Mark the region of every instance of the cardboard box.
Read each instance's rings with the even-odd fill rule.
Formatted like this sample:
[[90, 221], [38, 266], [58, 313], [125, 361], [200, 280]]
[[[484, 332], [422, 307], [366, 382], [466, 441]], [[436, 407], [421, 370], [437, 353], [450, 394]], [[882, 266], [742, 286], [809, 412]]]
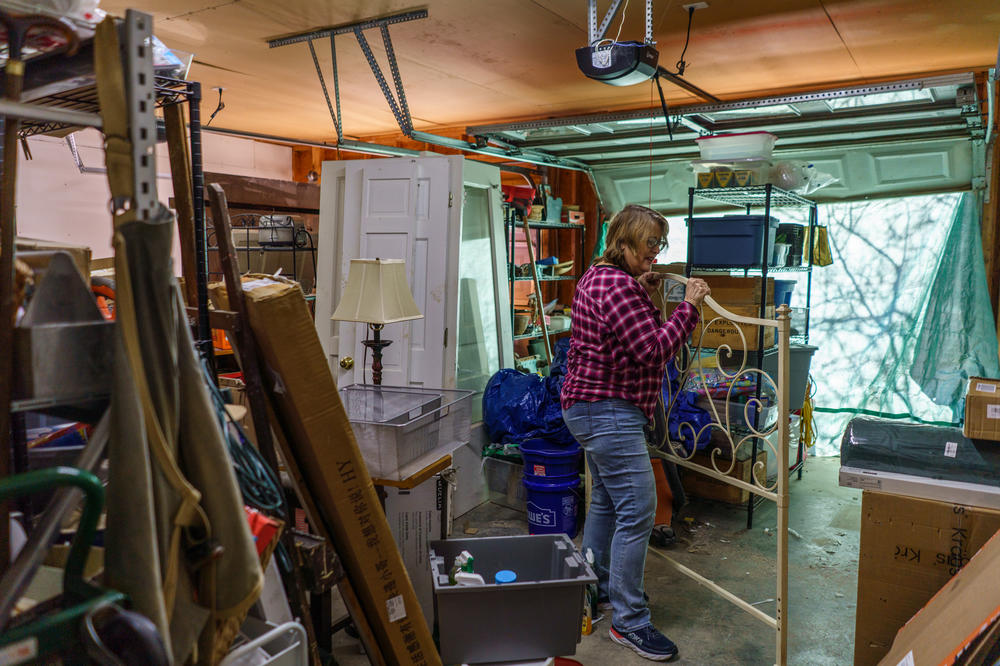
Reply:
[[386, 494], [384, 508], [389, 525], [426, 618], [434, 618], [434, 597], [429, 558], [430, 542], [448, 538], [450, 534], [450, 516], [452, 485], [439, 474], [409, 490], [386, 486], [383, 490]]
[[[899, 632], [888, 655], [879, 664], [885, 666], [898, 666], [902, 664], [950, 664], [955, 657], [963, 655], [961, 663], [968, 664], [993, 663], [993, 660], [983, 661], [990, 643], [982, 644], [982, 639], [988, 632], [995, 638], [997, 620], [1000, 615], [1000, 540], [994, 535], [961, 571], [956, 574]], [[977, 651], [976, 646], [981, 644], [982, 649]]]
[[960, 570], [1000, 527], [1000, 511], [870, 491], [864, 491], [862, 505], [854, 663], [858, 666], [876, 665], [889, 651], [898, 630], [956, 573]]
[[[711, 289], [711, 297], [724, 307], [751, 305], [759, 305], [762, 291], [762, 282], [759, 277], [738, 277], [723, 275], [696, 274], [692, 277], [698, 277], [706, 281]], [[680, 283], [668, 280], [665, 284], [665, 290], [664, 301], [669, 302], [679, 302], [683, 300], [686, 286]], [[769, 277], [764, 288], [768, 305], [774, 305], [774, 279]], [[684, 266], [680, 265], [679, 270], [669, 271], [683, 274]]]
[[[685, 491], [693, 496], [720, 501], [733, 504], [744, 504], [749, 500], [750, 491], [737, 487], [685, 467], [679, 467], [682, 471], [682, 480]], [[736, 461], [729, 476], [751, 483], [751, 477], [753, 466], [750, 460], [748, 449], [746, 459]], [[709, 453], [697, 452], [692, 459], [693, 462], [709, 469], [714, 469]], [[717, 456], [717, 466], [721, 471], [725, 471], [730, 462]], [[767, 455], [765, 450], [758, 450], [757, 460], [766, 466]], [[766, 473], [766, 468], [757, 475], [762, 476]]]
[[246, 413], [242, 418], [237, 420], [252, 444], [257, 447], [257, 439], [252, 415], [250, 411], [249, 401], [246, 394], [246, 386], [242, 379], [222, 376], [219, 376], [219, 388], [228, 388], [233, 399], [233, 404], [240, 406], [246, 409]]
[[[766, 299], [766, 319], [774, 319], [774, 308], [773, 304], [774, 288], [773, 278], [768, 278], [764, 284], [759, 278], [746, 278], [721, 275], [697, 275], [708, 282], [711, 289], [711, 297], [735, 315], [760, 318], [760, 301], [762, 293]], [[701, 346], [714, 349], [728, 344], [734, 351], [750, 351], [758, 349], [758, 326], [727, 321], [717, 321], [709, 326]], [[679, 302], [683, 301], [686, 286], [672, 281], [667, 281], [662, 309], [664, 318], [669, 317]], [[775, 345], [777, 329], [768, 327], [765, 331], [764, 348]], [[704, 320], [710, 322], [720, 315], [706, 304], [703, 310]], [[692, 336], [692, 344], [697, 344], [701, 336], [702, 322], [699, 322]], [[745, 347], [738, 330], [743, 330], [746, 341]]]
[[1000, 441], [1000, 379], [992, 379], [976, 377], [970, 377], [965, 406], [965, 419], [963, 434], [970, 439], [982, 439]]
[[[698, 323], [692, 335], [692, 344], [696, 345], [700, 343], [702, 347], [712, 349], [727, 345], [734, 351], [753, 351], [759, 349], [759, 326], [733, 322], [727, 319], [716, 319], [722, 316], [706, 304], [703, 308], [703, 320]], [[751, 305], [749, 306], [727, 306], [728, 311], [736, 315], [754, 318], [759, 318], [759, 306]], [[764, 334], [764, 348], [774, 346], [776, 338], [776, 328], [766, 327]], [[678, 303], [666, 303], [664, 309], [664, 318], [668, 317], [676, 307]], [[774, 306], [767, 306], [765, 318], [774, 319]], [[707, 324], [703, 338], [702, 329]], [[739, 334], [742, 330], [743, 337]]]
[[22, 252], [53, 251], [64, 251], [70, 254], [81, 274], [89, 284], [90, 274], [91, 250], [88, 246], [76, 245], [67, 243], [22, 237], [15, 237], [15, 253]]
[[[279, 424], [281, 452], [301, 494], [312, 525], [333, 544], [353, 585], [376, 640], [388, 663], [418, 665], [441, 663], [425, 618], [365, 465], [319, 341], [306, 301], [298, 284], [285, 279], [252, 274], [243, 278], [250, 324], [266, 367], [263, 372], [275, 382], [274, 410]], [[216, 308], [229, 309], [223, 283], [209, 286]]]

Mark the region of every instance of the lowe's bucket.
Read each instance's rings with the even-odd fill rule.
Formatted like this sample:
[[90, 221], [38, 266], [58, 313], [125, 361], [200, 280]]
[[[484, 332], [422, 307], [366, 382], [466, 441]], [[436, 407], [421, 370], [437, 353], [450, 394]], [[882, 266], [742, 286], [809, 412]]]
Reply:
[[525, 473], [523, 483], [527, 491], [527, 499], [526, 503], [530, 534], [546, 534], [565, 533], [571, 538], [575, 538], [577, 531], [577, 508], [578, 502], [576, 490], [580, 483], [579, 474], [557, 477], [539, 477]]
[[524, 473], [539, 477], [565, 477], [579, 473], [579, 462], [582, 451], [581, 447], [574, 442], [574, 447], [569, 449], [560, 449], [548, 447], [546, 440], [538, 439], [527, 439], [520, 444], [520, 449], [524, 462]]

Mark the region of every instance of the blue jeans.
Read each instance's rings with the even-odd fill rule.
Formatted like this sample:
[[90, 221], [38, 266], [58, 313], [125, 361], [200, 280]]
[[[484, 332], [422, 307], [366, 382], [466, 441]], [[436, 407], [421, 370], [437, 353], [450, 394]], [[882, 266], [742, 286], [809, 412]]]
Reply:
[[643, 579], [647, 545], [654, 522], [656, 505], [655, 483], [643, 429], [648, 420], [640, 409], [628, 401], [617, 399], [607, 399], [594, 402], [576, 402], [562, 413], [569, 430], [586, 452], [592, 479], [592, 497], [584, 528], [583, 550], [592, 549], [595, 560], [595, 567], [601, 596], [608, 596], [614, 608], [612, 623], [617, 630], [627, 632], [650, 625], [650, 613], [643, 596]]

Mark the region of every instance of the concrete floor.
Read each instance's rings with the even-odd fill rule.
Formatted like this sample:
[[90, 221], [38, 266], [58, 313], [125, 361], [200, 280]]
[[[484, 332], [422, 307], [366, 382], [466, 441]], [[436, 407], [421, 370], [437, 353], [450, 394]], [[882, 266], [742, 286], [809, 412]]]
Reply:
[[[860, 516], [860, 491], [837, 486], [838, 458], [808, 459], [802, 479], [791, 483], [789, 562], [789, 664], [803, 665], [848, 664], [852, 661], [855, 614]], [[680, 646], [680, 657], [671, 663], [703, 666], [740, 664], [763, 665], [775, 663], [775, 634], [767, 626], [671, 568], [665, 561], [650, 553], [646, 567], [646, 585], [654, 624]], [[666, 550], [674, 559], [722, 585], [771, 614], [775, 611], [775, 506], [767, 501], [756, 510], [753, 530], [746, 530], [746, 508], [694, 499], [674, 521], [679, 541]], [[527, 533], [525, 514], [488, 502], [455, 520], [454, 537], [462, 537], [466, 528], [477, 530], [476, 537]], [[646, 664], [651, 663], [609, 640], [608, 618], [596, 624], [594, 633], [583, 637], [573, 658], [588, 666]], [[347, 666], [368, 663], [342, 634], [337, 638], [336, 659]]]

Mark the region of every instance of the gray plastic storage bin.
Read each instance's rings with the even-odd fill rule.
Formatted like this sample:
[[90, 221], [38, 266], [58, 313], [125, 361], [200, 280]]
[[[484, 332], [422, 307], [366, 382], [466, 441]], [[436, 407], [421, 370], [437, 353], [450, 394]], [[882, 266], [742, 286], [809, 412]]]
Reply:
[[[804, 344], [789, 344], [789, 404], [788, 409], [790, 413], [803, 407], [807, 382], [811, 365], [811, 359], [818, 347]], [[776, 349], [764, 355], [762, 366], [762, 370], [775, 378], [778, 370], [778, 355]]]
[[[441, 657], [445, 664], [535, 660], [574, 653], [581, 636], [581, 624], [586, 585], [596, 583], [596, 576], [566, 534], [547, 534], [433, 541], [430, 545], [430, 563], [434, 588]], [[484, 586], [449, 586], [448, 575], [455, 559], [465, 549], [473, 555], [475, 573], [480, 573], [488, 584]], [[496, 571], [510, 569], [518, 575], [515, 582], [501, 585], [493, 583]]]
[[[807, 382], [811, 365], [811, 359], [818, 347], [804, 344], [792, 343], [789, 347], [789, 400], [788, 411], [793, 412], [803, 407]], [[765, 352], [761, 369], [776, 381], [778, 366], [778, 352], [776, 347]], [[732, 373], [738, 367], [743, 356], [742, 352], [734, 352], [732, 359], [720, 356], [720, 360], [727, 371]], [[753, 367], [756, 363], [757, 357], [755, 351], [750, 351], [747, 367]], [[772, 387], [770, 382], [764, 381], [765, 392], [771, 392]]]

